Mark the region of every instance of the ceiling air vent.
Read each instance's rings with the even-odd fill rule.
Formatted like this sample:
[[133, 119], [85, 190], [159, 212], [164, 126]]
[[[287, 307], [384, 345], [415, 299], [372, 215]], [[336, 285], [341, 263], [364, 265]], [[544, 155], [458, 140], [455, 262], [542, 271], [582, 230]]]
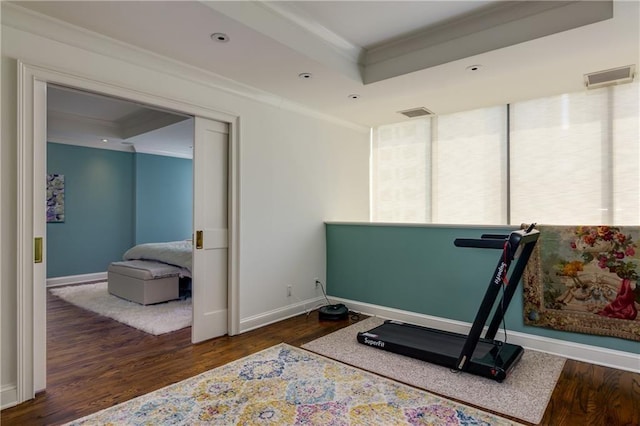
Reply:
[[635, 64], [622, 67], [596, 72], [584, 75], [585, 86], [589, 89], [593, 89], [607, 86], [633, 82], [635, 71]]
[[423, 107], [400, 111], [399, 112], [399, 113], [404, 115], [407, 117], [412, 118], [425, 116], [434, 115], [434, 113]]

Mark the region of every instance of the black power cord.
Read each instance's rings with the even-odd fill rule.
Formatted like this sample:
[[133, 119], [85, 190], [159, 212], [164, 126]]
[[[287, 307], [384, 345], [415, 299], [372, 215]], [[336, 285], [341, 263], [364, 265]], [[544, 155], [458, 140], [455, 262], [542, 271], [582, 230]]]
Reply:
[[323, 294], [327, 304], [319, 309], [319, 320], [341, 320], [349, 318], [350, 313], [349, 309], [342, 303], [334, 304], [331, 303], [327, 296], [324, 286], [320, 280], [316, 279], [315, 282], [320, 285]]
[[331, 305], [331, 303], [329, 300], [325, 291], [323, 283], [320, 280], [316, 279], [315, 282], [318, 286], [319, 284], [322, 291], [324, 297], [327, 302], [328, 305]]

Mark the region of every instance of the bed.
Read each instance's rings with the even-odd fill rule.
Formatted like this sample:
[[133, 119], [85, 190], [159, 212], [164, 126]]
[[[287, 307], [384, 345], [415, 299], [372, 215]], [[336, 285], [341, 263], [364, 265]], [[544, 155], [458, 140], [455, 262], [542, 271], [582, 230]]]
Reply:
[[125, 252], [123, 256], [123, 261], [113, 262], [108, 266], [108, 292], [124, 299], [145, 305], [158, 303], [189, 296], [190, 292], [192, 260], [192, 244], [190, 240], [156, 243], [147, 243], [134, 246]]

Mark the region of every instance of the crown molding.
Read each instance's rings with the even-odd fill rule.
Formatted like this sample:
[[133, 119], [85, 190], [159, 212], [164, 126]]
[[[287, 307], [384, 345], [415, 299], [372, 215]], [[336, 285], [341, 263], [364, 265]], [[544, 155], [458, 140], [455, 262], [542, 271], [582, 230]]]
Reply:
[[367, 50], [364, 56], [363, 67], [363, 83], [367, 84], [425, 69], [536, 39], [613, 18], [613, 0], [595, 0], [593, 1], [505, 1], [470, 14], [406, 36]]
[[114, 132], [119, 134], [121, 130], [121, 126], [119, 123], [102, 119], [83, 116], [71, 113], [48, 109], [47, 114], [49, 120], [57, 120], [69, 123], [81, 123], [86, 126], [103, 128], [108, 129], [109, 132]]
[[[244, 98], [272, 106], [276, 108], [308, 116], [360, 132], [370, 132], [369, 127], [356, 124], [320, 111], [315, 110], [273, 94], [241, 83], [214, 73], [149, 51], [67, 23], [12, 3], [1, 2], [2, 11], [1, 15], [2, 25], [21, 31], [45, 38], [143, 68], [152, 69], [177, 78]], [[12, 50], [3, 48], [3, 55]], [[237, 113], [230, 111], [230, 115], [238, 117]]]
[[137, 153], [164, 156], [186, 159], [193, 159], [193, 153], [186, 153], [174, 151], [167, 151], [158, 149], [139, 147], [133, 145], [133, 148], [136, 154]]
[[118, 151], [131, 153], [135, 152], [132, 145], [115, 142], [109, 143], [104, 143], [97, 141], [89, 141], [81, 139], [70, 138], [62, 135], [47, 136], [47, 143], [53, 143], [76, 146], [84, 148], [88, 148], [106, 150]]

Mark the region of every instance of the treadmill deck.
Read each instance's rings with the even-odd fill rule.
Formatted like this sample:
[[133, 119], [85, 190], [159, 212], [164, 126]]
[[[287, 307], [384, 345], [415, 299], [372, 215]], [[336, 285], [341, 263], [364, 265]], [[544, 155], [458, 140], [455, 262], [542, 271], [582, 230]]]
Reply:
[[[458, 369], [456, 364], [468, 336], [390, 320], [366, 332], [358, 333], [358, 341], [363, 344], [451, 368]], [[502, 381], [520, 358], [523, 352], [522, 347], [502, 342], [480, 339], [465, 371], [491, 378], [498, 381]]]

